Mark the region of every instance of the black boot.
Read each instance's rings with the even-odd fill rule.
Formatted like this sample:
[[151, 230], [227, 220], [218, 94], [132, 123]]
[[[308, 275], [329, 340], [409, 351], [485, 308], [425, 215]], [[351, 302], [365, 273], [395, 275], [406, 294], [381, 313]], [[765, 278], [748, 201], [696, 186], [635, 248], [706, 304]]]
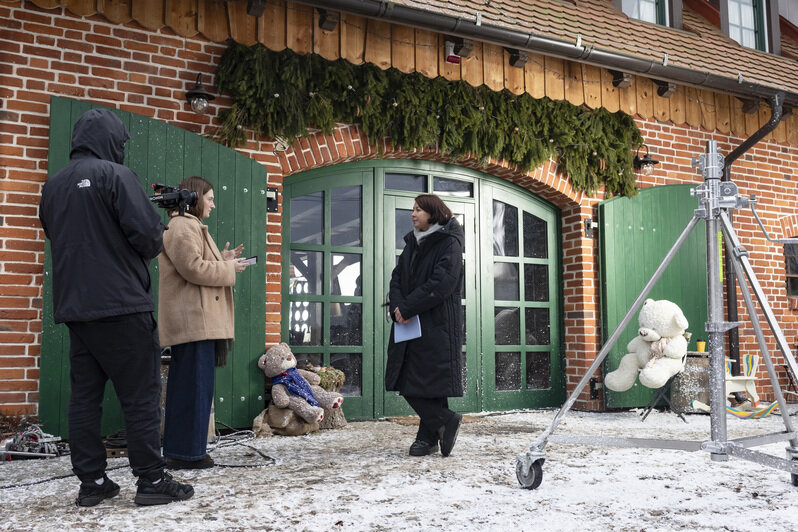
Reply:
[[187, 484], [182, 484], [174, 480], [169, 473], [163, 472], [159, 480], [155, 481], [142, 477], [141, 476], [137, 482], [138, 487], [134, 502], [139, 505], [156, 505], [167, 504], [172, 502], [190, 499], [194, 495], [194, 490], [192, 486]]
[[416, 439], [410, 447], [409, 451], [409, 455], [414, 456], [426, 456], [438, 452], [438, 443], [431, 443]]
[[462, 418], [460, 414], [455, 413], [442, 427], [438, 429], [438, 433], [440, 442], [440, 448], [441, 454], [445, 457], [449, 456], [455, 444], [458, 434]]
[[98, 484], [93, 480], [81, 482], [78, 496], [75, 502], [76, 505], [82, 507], [90, 507], [99, 504], [102, 500], [114, 497], [119, 494], [120, 489], [119, 485], [112, 481], [104, 473], [103, 478], [104, 480], [102, 484]]

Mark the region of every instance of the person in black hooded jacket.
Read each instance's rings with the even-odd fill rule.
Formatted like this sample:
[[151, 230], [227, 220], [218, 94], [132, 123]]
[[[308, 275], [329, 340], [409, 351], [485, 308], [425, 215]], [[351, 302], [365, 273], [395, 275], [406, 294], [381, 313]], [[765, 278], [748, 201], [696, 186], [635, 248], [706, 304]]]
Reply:
[[394, 325], [389, 342], [386, 372], [386, 390], [399, 392], [420, 417], [418, 433], [409, 451], [410, 455], [423, 456], [437, 452], [439, 441], [441, 454], [446, 457], [450, 454], [455, 443], [462, 417], [448, 408], [448, 397], [462, 396], [462, 322], [461, 289], [463, 272], [462, 259], [464, 240], [463, 229], [442, 200], [434, 195], [426, 194], [416, 197], [412, 215], [414, 230], [403, 237], [406, 245], [392, 274], [389, 295], [389, 312], [395, 322], [406, 323], [415, 316], [420, 317], [421, 337], [396, 343]]
[[70, 336], [70, 377], [71, 391], [68, 409], [70, 454], [74, 472], [81, 481], [76, 505], [93, 506], [119, 493], [119, 486], [106, 476], [106, 452], [100, 433], [103, 395], [107, 379], [112, 382], [124, 413], [129, 461], [134, 475], [139, 477], [135, 503], [143, 505], [163, 504], [193, 496], [193, 487], [175, 481], [164, 470], [165, 463], [160, 450], [160, 350], [148, 264], [161, 251], [163, 228], [159, 216], [135, 174], [123, 165], [125, 145], [130, 136], [122, 121], [109, 109], [93, 109], [80, 116], [73, 129], [70, 163], [49, 178], [43, 188], [38, 215], [51, 247], [54, 319], [56, 323], [66, 323]]

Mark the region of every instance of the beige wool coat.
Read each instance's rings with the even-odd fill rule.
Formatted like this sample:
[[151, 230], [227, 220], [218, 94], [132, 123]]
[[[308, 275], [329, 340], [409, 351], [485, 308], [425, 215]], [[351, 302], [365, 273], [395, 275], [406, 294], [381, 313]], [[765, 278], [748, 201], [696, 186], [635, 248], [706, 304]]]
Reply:
[[224, 261], [218, 248], [208, 231], [208, 227], [196, 217], [187, 213], [183, 216], [173, 215], [163, 235], [163, 249], [158, 258], [160, 272], [158, 309], [159, 331], [162, 346], [170, 346], [189, 342], [213, 339], [234, 339], [234, 306], [232, 289], [236, 280], [234, 261]]

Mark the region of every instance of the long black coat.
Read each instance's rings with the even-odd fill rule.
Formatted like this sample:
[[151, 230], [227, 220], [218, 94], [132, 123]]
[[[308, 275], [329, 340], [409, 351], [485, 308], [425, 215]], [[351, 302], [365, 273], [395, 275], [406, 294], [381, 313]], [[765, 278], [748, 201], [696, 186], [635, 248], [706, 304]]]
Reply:
[[44, 186], [40, 203], [39, 217], [46, 235], [51, 240], [54, 314], [54, 322], [89, 321], [112, 316], [153, 311], [154, 307], [148, 263], [161, 252], [163, 228], [158, 212], [150, 202], [136, 175], [123, 164], [125, 142], [131, 137], [122, 121], [108, 109], [93, 109], [83, 114], [74, 126], [69, 164], [48, 179]]
[[389, 296], [389, 308], [392, 319], [397, 306], [405, 320], [419, 314], [422, 337], [395, 344], [392, 328], [388, 351], [386, 374], [386, 390], [399, 391], [403, 396], [433, 398], [462, 396], [462, 324], [461, 289], [463, 272], [462, 261], [464, 233], [456, 219], [452, 218], [441, 229], [424, 238], [419, 245], [412, 231], [404, 237], [406, 245], [392, 274]]

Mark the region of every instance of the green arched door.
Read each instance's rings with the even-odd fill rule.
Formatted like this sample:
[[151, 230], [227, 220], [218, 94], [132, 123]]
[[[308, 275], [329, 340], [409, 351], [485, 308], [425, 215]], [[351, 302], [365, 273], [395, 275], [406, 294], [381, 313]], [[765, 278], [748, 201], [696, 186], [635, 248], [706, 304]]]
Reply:
[[390, 276], [404, 245], [402, 237], [413, 228], [409, 218], [415, 195], [434, 192], [443, 198], [464, 226], [466, 236], [463, 304], [465, 316], [464, 397], [449, 401], [453, 408], [463, 412], [554, 406], [564, 399], [559, 226], [559, 211], [518, 187], [478, 172], [425, 161], [370, 161], [335, 166], [288, 177], [284, 183], [283, 262], [283, 340], [289, 343], [299, 359], [338, 367], [346, 373], [344, 410], [349, 418], [368, 418], [412, 413], [402, 398], [384, 390], [384, 367], [390, 328], [384, 306]]

